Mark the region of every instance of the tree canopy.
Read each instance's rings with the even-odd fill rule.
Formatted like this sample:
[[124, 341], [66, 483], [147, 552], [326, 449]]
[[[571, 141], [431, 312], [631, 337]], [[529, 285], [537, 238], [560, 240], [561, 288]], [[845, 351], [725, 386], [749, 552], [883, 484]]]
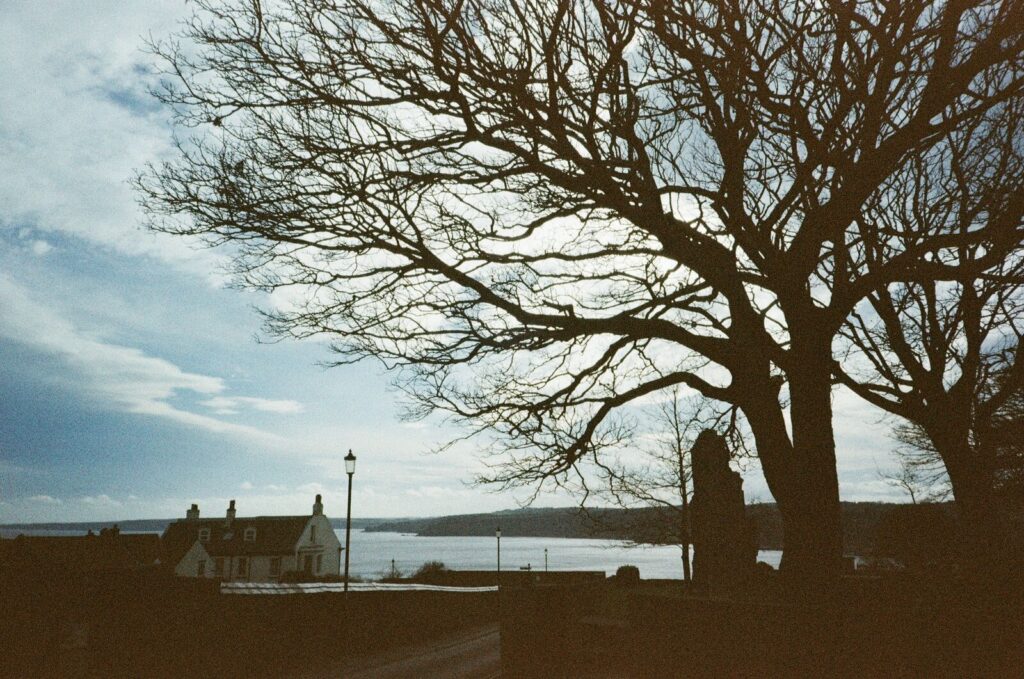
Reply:
[[[990, 221], [971, 229], [863, 219], [870, 206], [898, 199], [897, 178], [948, 145], [954, 131], [998, 116], [1021, 97], [1024, 8], [1016, 1], [784, 3], [773, 0], [648, 2], [592, 0], [233, 1], [201, 3], [181, 40], [153, 46], [166, 67], [162, 97], [192, 131], [172, 161], [143, 173], [137, 181], [155, 228], [232, 244], [241, 283], [267, 290], [295, 290], [293, 307], [268, 313], [270, 329], [284, 336], [330, 335], [341, 362], [372, 356], [397, 369], [415, 416], [442, 410], [491, 435], [503, 456], [488, 480], [511, 485], [566, 481], [587, 457], [628, 440], [630, 428], [622, 409], [644, 397], [679, 384], [740, 408], [749, 424], [768, 483], [787, 524], [787, 561], [807, 573], [836, 570], [841, 550], [831, 399], [836, 335], [860, 300], [897, 282], [950, 280], [1001, 263], [1021, 240], [1021, 225]], [[984, 254], [962, 262], [963, 247]]]

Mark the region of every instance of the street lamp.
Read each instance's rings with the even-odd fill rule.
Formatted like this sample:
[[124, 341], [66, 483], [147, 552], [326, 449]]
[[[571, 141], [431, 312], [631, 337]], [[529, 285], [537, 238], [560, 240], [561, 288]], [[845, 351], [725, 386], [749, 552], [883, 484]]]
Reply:
[[349, 586], [350, 541], [351, 525], [352, 480], [355, 470], [356, 457], [350, 449], [348, 453], [344, 458], [346, 471], [348, 478], [348, 488], [347, 507], [346, 530], [345, 557], [344, 590], [347, 593]]
[[545, 572], [548, 572], [548, 548], [544, 548], [544, 554]]
[[501, 531], [500, 526], [496, 529], [495, 533], [497, 542], [497, 562], [498, 584], [500, 587], [500, 571], [501, 573], [500, 549]]

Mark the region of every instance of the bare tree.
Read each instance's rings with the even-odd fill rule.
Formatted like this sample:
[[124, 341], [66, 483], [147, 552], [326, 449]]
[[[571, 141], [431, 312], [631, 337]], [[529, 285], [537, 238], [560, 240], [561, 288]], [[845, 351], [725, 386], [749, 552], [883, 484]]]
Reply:
[[685, 398], [679, 386], [669, 390], [669, 398], [661, 401], [655, 406], [648, 444], [635, 447], [622, 456], [599, 463], [598, 469], [606, 490], [601, 494], [624, 508], [646, 507], [649, 511], [636, 513], [643, 525], [633, 532], [642, 540], [656, 544], [680, 544], [684, 580], [691, 580], [689, 505], [692, 496], [690, 458], [690, 451], [697, 436], [706, 428], [720, 430], [733, 444], [733, 449], [745, 453], [746, 447], [734, 408], [724, 407], [698, 395]]
[[879, 470], [878, 475], [887, 484], [907, 493], [912, 504], [937, 501], [944, 499], [949, 496], [948, 477], [939, 457], [917, 446], [921, 444], [931, 446], [926, 437], [922, 438], [922, 431], [909, 424], [901, 424], [894, 428], [895, 438], [902, 443], [895, 453], [898, 465], [897, 469], [885, 471]]
[[[986, 248], [965, 245], [947, 254], [963, 272], [953, 281], [915, 281], [879, 288], [851, 315], [844, 333], [855, 350], [840, 378], [858, 394], [906, 421], [896, 428], [905, 473], [922, 475], [930, 482], [940, 482], [946, 474], [973, 550], [983, 559], [993, 558], [1006, 542], [997, 498], [1006, 470], [1012, 468], [1014, 437], [1006, 435], [1024, 393], [1024, 361], [1017, 361], [1024, 324], [1024, 252], [1016, 248], [995, 266], [988, 265]], [[886, 201], [869, 205], [863, 218], [883, 230], [893, 223], [916, 224], [922, 233], [955, 230], [965, 233], [997, 224], [1010, 237], [1024, 226], [1024, 144], [1020, 101], [953, 133], [941, 149], [920, 158], [891, 180], [892, 188]]]
[[[986, 450], [977, 454], [989, 456], [992, 475], [990, 492], [994, 503], [1010, 508], [1022, 506], [1024, 499], [1024, 393], [1016, 392], [985, 426], [989, 433], [984, 442]], [[893, 436], [900, 446], [896, 451], [899, 469], [881, 476], [890, 483], [907, 491], [915, 502], [918, 497], [927, 502], [944, 501], [953, 496], [953, 490], [942, 456], [924, 426], [906, 420], [893, 427]], [[974, 445], [981, 445], [982, 439], [975, 433], [969, 436]], [[908, 486], [913, 486], [913, 493]]]
[[[840, 569], [841, 539], [831, 400], [834, 338], [849, 313], [863, 296], [899, 280], [954, 280], [960, 273], [940, 255], [961, 247], [984, 247], [989, 261], [999, 262], [1020, 234], [986, 227], [966, 233], [865, 232], [859, 214], [890, 177], [959, 128], [1020, 96], [1023, 8], [1012, 0], [976, 2], [818, 3], [570, 0], [494, 3], [483, 0], [283, 0], [273, 6], [236, 0], [225, 5], [206, 3], [184, 31], [185, 47], [173, 42], [154, 46], [167, 68], [162, 97], [193, 132], [172, 161], [143, 173], [137, 182], [156, 229], [232, 244], [241, 283], [265, 290], [296, 289], [297, 307], [269, 314], [269, 329], [283, 336], [331, 335], [341, 362], [372, 356], [395, 368], [412, 405], [410, 415], [447, 412], [493, 443], [497, 457], [487, 480], [501, 484], [571, 483], [582, 460], [628, 440], [632, 429], [622, 410], [637, 399], [679, 384], [740, 408], [749, 424], [765, 476], [786, 524], [785, 571], [826, 580]], [[891, 243], [880, 261], [864, 243]]]

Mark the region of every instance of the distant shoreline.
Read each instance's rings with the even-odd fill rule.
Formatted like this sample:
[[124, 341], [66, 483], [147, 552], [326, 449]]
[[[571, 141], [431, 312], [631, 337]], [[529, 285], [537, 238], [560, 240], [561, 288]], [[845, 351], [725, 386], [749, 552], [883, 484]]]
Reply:
[[[578, 507], [529, 508], [488, 513], [412, 518], [352, 518], [352, 527], [370, 532], [389, 532], [428, 537], [492, 537], [499, 526], [504, 537], [607, 539], [646, 544], [677, 544], [665, 530], [651, 531], [651, 527], [665, 526], [666, 517], [653, 509], [590, 508], [582, 512]], [[891, 510], [905, 505], [896, 503], [842, 502], [844, 548], [847, 553], [866, 554], [873, 546], [877, 525]], [[116, 523], [122, 531], [162, 533], [174, 519], [131, 519], [118, 521], [11, 523], [0, 525], [0, 531], [8, 535], [16, 531], [84, 533], [90, 530], [97, 532]], [[781, 517], [774, 503], [747, 504], [747, 515], [757, 523], [759, 549], [778, 550], [784, 545]], [[330, 522], [335, 529], [344, 529], [344, 517], [332, 517]], [[940, 503], [944, 511], [953, 512], [952, 503]], [[670, 518], [673, 526], [679, 520]]]

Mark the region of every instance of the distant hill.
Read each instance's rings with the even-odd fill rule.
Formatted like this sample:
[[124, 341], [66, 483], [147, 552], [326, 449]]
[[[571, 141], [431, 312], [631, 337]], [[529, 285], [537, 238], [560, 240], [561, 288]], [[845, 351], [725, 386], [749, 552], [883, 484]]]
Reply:
[[[0, 530], [9, 533], [18, 531], [35, 532], [64, 532], [85, 533], [91, 530], [95, 532], [117, 524], [122, 531], [131, 532], [143, 532], [162, 533], [171, 522], [178, 520], [179, 519], [142, 519], [117, 521], [85, 522], [61, 522], [0, 524]], [[376, 525], [388, 519], [374, 518], [352, 518], [352, 528], [364, 528], [371, 525]], [[331, 518], [332, 527], [344, 529], [345, 525], [345, 519]]]
[[628, 515], [624, 510], [613, 508], [588, 509], [585, 513], [575, 507], [526, 508], [481, 514], [469, 514], [399, 520], [389, 520], [366, 527], [367, 532], [389, 532], [412, 533], [423, 536], [479, 536], [494, 535], [496, 528], [501, 527], [503, 537], [543, 537], [629, 539], [630, 532], [627, 527], [620, 525], [620, 520]]
[[[423, 536], [492, 536], [499, 525], [504, 536], [622, 539], [643, 542], [669, 542], [648, 537], [664, 533], [651, 525], [662, 519], [656, 510], [644, 509], [597, 508], [583, 512], [574, 507], [530, 508], [482, 514], [469, 514], [417, 519], [389, 520], [367, 526], [366, 531], [412, 533]], [[849, 553], [865, 553], [872, 548], [877, 526], [884, 516], [900, 505], [891, 503], [843, 502], [841, 506], [845, 549]], [[774, 502], [748, 505], [747, 512], [757, 523], [760, 549], [782, 549], [783, 539], [781, 516]]]

